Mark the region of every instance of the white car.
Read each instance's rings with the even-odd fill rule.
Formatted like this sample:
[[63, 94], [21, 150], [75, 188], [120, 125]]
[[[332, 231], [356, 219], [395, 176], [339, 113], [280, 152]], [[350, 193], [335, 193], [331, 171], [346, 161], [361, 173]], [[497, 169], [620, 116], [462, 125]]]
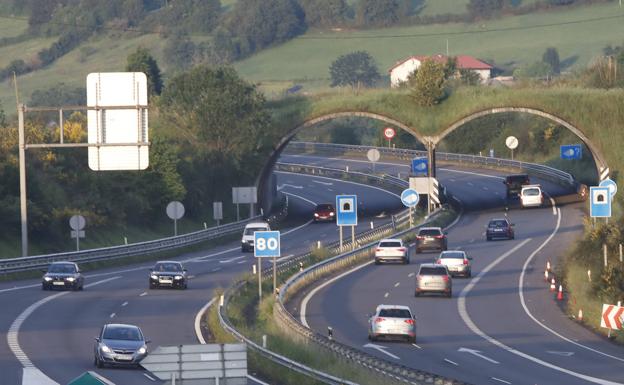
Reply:
[[540, 185], [524, 185], [521, 190], [520, 196], [522, 207], [539, 207], [543, 205], [544, 199], [542, 190]]
[[241, 251], [244, 252], [249, 251], [253, 251], [254, 247], [254, 232], [259, 231], [271, 231], [269, 224], [265, 222], [251, 222], [246, 225], [243, 234], [241, 242]]
[[404, 264], [409, 264], [410, 261], [409, 250], [403, 243], [402, 239], [382, 239], [379, 243], [375, 250], [375, 264], [379, 264], [383, 262], [401, 262]]
[[375, 314], [369, 316], [369, 326], [368, 337], [371, 341], [375, 341], [381, 337], [388, 338], [396, 338], [405, 339], [410, 342], [416, 343], [416, 318], [413, 314], [408, 306], [396, 305], [382, 305], [377, 306]]

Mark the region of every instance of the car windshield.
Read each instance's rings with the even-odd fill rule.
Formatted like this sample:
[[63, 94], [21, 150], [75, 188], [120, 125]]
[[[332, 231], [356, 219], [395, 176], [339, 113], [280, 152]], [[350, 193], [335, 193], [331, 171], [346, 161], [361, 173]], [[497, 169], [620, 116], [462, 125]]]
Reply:
[[155, 271], [166, 272], [180, 272], [183, 270], [180, 264], [174, 263], [157, 263], [154, 269]]
[[447, 275], [446, 271], [447, 270], [443, 268], [431, 267], [422, 267], [419, 273], [419, 275]]
[[540, 189], [536, 188], [532, 188], [530, 189], [524, 189], [521, 193], [525, 196], [536, 196], [540, 195]]
[[379, 313], [379, 317], [403, 318], [412, 318], [409, 310], [405, 309], [387, 308], [389, 309], [381, 309]]
[[254, 232], [259, 231], [267, 231], [267, 229], [263, 227], [251, 227], [245, 229], [244, 235], [254, 235]]
[[53, 273], [69, 274], [77, 272], [76, 271], [76, 269], [74, 265], [70, 264], [53, 264], [49, 266], [48, 272]]
[[528, 176], [524, 175], [519, 175], [517, 176], [511, 176], [507, 177], [507, 182], [510, 183], [528, 183], [529, 179]]
[[384, 242], [380, 242], [379, 247], [402, 247], [402, 246], [401, 242], [397, 241], [386, 241]]
[[419, 235], [422, 236], [437, 236], [441, 235], [441, 231], [437, 229], [422, 229], [419, 231]]
[[440, 258], [461, 259], [463, 259], [465, 255], [463, 252], [445, 252], [440, 255]]
[[143, 340], [140, 331], [136, 328], [114, 326], [116, 327], [108, 326], [104, 332], [103, 339], [116, 340], [138, 341]]
[[502, 228], [507, 227], [507, 222], [503, 220], [492, 220], [494, 221], [490, 221], [489, 226], [490, 227]]
[[329, 204], [318, 204], [316, 208], [317, 211], [333, 211], [333, 206]]

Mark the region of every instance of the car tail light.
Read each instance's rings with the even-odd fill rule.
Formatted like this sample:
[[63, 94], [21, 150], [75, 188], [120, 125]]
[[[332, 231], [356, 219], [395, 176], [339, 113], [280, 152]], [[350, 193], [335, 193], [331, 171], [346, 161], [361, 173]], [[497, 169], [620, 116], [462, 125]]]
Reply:
[[376, 323], [379, 323], [385, 321], [385, 319], [380, 317], [377, 317], [375, 320]]
[[464, 259], [463, 262], [464, 265], [468, 265], [468, 262], [470, 262], [466, 259]]
[[403, 321], [406, 323], [412, 325], [414, 325], [414, 320], [412, 319], [407, 319]]
[[447, 282], [449, 281], [449, 279], [448, 275], [444, 275], [443, 278], [444, 281]]
[[419, 234], [416, 238], [421, 240], [425, 239], [425, 237], [420, 235]]
[[437, 264], [441, 264], [441, 260], [439, 259], [434, 262]]
[[403, 252], [407, 251], [406, 250], [406, 248], [405, 247], [402, 247], [398, 248], [398, 251]]
[[376, 248], [376, 252], [380, 252], [383, 250], [380, 248]]
[[435, 236], [434, 237], [434, 238], [439, 239], [443, 239], [444, 237], [444, 235], [437, 235]]

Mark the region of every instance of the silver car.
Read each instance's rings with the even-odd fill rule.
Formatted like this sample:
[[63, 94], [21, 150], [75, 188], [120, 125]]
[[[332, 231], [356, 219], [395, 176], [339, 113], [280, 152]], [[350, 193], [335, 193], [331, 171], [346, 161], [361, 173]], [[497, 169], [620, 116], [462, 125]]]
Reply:
[[381, 337], [388, 338], [394, 338], [405, 339], [410, 342], [416, 342], [416, 318], [411, 311], [409, 307], [400, 305], [382, 305], [377, 306], [375, 314], [369, 316], [369, 329], [368, 336], [369, 340], [374, 341]]
[[96, 367], [101, 368], [106, 365], [119, 366], [138, 366], [141, 360], [147, 356], [148, 352], [146, 344], [151, 341], [145, 339], [139, 327], [133, 325], [121, 324], [106, 324], [102, 328], [98, 337], [95, 338], [94, 355], [94, 363]]
[[404, 264], [409, 264], [410, 261], [409, 250], [403, 243], [401, 239], [382, 239], [375, 250], [375, 264], [379, 264], [383, 262], [401, 262]]
[[452, 297], [452, 279], [446, 266], [441, 264], [426, 263], [420, 265], [419, 270], [416, 276], [416, 281], [415, 296], [419, 296], [421, 294], [431, 292], [445, 294], [448, 298]]
[[471, 263], [472, 257], [468, 256], [464, 251], [443, 251], [436, 260], [435, 264], [440, 264], [446, 266], [451, 276], [461, 275], [465, 277], [471, 277]]

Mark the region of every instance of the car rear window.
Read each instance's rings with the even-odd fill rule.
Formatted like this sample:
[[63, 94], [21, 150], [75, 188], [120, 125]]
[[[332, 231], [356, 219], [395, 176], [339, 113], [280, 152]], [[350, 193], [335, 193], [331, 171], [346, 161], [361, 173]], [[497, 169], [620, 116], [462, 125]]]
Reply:
[[267, 229], [262, 227], [254, 227], [252, 228], [246, 228], [245, 231], [244, 235], [252, 235], [257, 231], [267, 231]]
[[409, 310], [405, 309], [394, 309], [388, 308], [390, 309], [381, 309], [379, 313], [380, 318], [381, 317], [402, 318], [412, 318]]
[[331, 211], [333, 210], [333, 206], [329, 204], [319, 204], [318, 206], [317, 204], [316, 210], [321, 210], [325, 211], [326, 210]]
[[511, 176], [507, 176], [505, 180], [509, 183], [529, 183], [529, 179], [528, 175], [515, 175]]
[[387, 242], [380, 242], [379, 247], [402, 247], [402, 246], [401, 242], [395, 241], [390, 241], [392, 242], [385, 241]]
[[536, 188], [529, 188], [531, 189], [526, 189], [522, 190], [522, 195], [529, 196], [536, 196], [540, 195], [541, 192], [540, 189]]
[[441, 235], [441, 231], [437, 229], [421, 229], [418, 234], [418, 235], [423, 236], [437, 236]]
[[419, 275], [447, 275], [446, 271], [447, 270], [443, 268], [431, 267], [422, 267], [420, 270]]
[[489, 226], [490, 227], [494, 227], [498, 228], [503, 227], [507, 227], [507, 223], [503, 220], [497, 220], [493, 221], [490, 221]]
[[463, 259], [464, 257], [464, 253], [458, 252], [449, 252], [447, 253], [442, 253], [440, 256], [440, 258], [447, 258], [456, 259], [460, 258]]

